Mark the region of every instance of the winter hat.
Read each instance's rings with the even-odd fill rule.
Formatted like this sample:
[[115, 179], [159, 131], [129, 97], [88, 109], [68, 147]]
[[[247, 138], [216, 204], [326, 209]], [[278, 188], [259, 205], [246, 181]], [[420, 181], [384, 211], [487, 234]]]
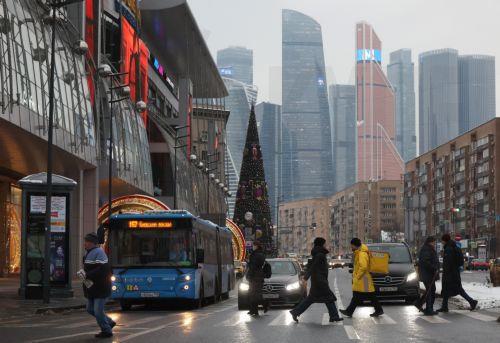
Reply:
[[97, 234], [93, 232], [87, 234], [84, 238], [85, 241], [90, 242], [96, 244], [98, 244], [99, 240]]
[[326, 240], [325, 239], [321, 237], [318, 237], [314, 239], [314, 243], [313, 243], [315, 247], [318, 246], [323, 246], [326, 242]]
[[360, 247], [361, 245], [362, 244], [360, 239], [358, 238], [353, 238], [350, 243], [356, 247]]

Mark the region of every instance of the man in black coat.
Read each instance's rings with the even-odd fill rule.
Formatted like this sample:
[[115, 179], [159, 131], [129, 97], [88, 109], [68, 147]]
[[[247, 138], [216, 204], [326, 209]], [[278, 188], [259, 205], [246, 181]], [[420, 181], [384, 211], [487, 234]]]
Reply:
[[263, 302], [262, 294], [262, 290], [264, 282], [264, 277], [263, 268], [265, 261], [265, 255], [262, 248], [260, 241], [253, 241], [253, 250], [249, 258], [249, 261], [247, 266], [248, 270], [246, 277], [249, 283], [249, 299], [250, 311], [247, 313], [253, 316], [259, 316], [258, 305], [262, 304], [264, 308], [264, 314], [268, 309], [268, 304]]
[[[438, 313], [433, 310], [435, 295], [436, 290], [435, 281], [439, 279], [439, 261], [435, 247], [436, 241], [434, 237], [428, 236], [419, 253], [419, 259], [418, 264], [420, 281], [424, 283], [426, 290], [423, 296], [415, 302], [415, 306], [426, 315], [434, 315]], [[422, 306], [425, 301], [426, 305], [425, 311], [422, 310]]]
[[443, 263], [442, 288], [442, 294], [443, 300], [441, 308], [436, 311], [441, 312], [448, 312], [448, 302], [449, 298], [458, 295], [460, 295], [468, 301], [470, 305], [470, 310], [473, 311], [476, 307], [478, 302], [469, 296], [462, 287], [460, 273], [460, 268], [463, 264], [463, 258], [459, 249], [451, 238], [449, 234], [443, 234], [442, 239], [444, 248]]
[[298, 322], [298, 317], [309, 308], [310, 305], [314, 303], [324, 303], [328, 310], [330, 318], [330, 322], [335, 322], [344, 320], [339, 315], [335, 304], [336, 298], [334, 294], [329, 287], [328, 276], [328, 265], [326, 255], [330, 252], [324, 247], [326, 240], [321, 237], [317, 237], [314, 241], [314, 246], [311, 252], [312, 260], [310, 264], [308, 265], [305, 277], [306, 280], [311, 278], [311, 287], [308, 296], [292, 310], [290, 312], [294, 321]]

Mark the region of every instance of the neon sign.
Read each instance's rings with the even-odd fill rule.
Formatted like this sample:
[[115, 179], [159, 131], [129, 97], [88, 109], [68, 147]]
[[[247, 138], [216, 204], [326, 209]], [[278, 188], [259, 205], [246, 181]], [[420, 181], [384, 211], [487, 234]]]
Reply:
[[168, 76], [166, 70], [160, 63], [157, 58], [155, 58], [151, 53], [150, 56], [150, 61], [153, 67], [156, 71], [167, 84], [169, 87], [171, 91], [173, 91], [175, 87], [174, 83], [173, 82]]
[[173, 227], [173, 222], [171, 221], [146, 221], [134, 220], [130, 220], [128, 223], [128, 227], [132, 229], [157, 229], [155, 228], [164, 229], [168, 229]]

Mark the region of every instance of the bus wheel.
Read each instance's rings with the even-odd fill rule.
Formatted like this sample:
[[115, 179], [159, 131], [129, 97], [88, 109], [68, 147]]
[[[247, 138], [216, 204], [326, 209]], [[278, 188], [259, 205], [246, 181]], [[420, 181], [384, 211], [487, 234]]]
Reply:
[[129, 311], [131, 309], [132, 305], [128, 302], [124, 301], [120, 301], [120, 306], [122, 311]]
[[225, 300], [229, 299], [230, 283], [230, 277], [228, 277], [227, 290], [226, 292], [221, 295], [221, 297], [224, 301]]

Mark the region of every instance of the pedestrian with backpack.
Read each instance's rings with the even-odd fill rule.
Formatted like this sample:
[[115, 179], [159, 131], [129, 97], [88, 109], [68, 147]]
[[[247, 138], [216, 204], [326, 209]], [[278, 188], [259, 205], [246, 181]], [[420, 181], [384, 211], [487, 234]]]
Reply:
[[311, 252], [312, 260], [308, 265], [305, 277], [306, 280], [311, 278], [311, 287], [308, 296], [304, 299], [292, 310], [290, 312], [294, 321], [298, 323], [298, 317], [309, 308], [312, 303], [324, 303], [328, 310], [331, 323], [344, 320], [339, 316], [335, 302], [337, 299], [329, 287], [328, 276], [329, 269], [326, 257], [329, 252], [325, 247], [326, 240], [320, 236], [314, 239], [314, 246]]
[[448, 302], [449, 298], [458, 295], [460, 295], [469, 302], [471, 312], [477, 308], [478, 301], [471, 298], [465, 291], [462, 286], [460, 273], [460, 269], [463, 265], [464, 261], [462, 251], [451, 238], [449, 234], [444, 234], [441, 239], [444, 247], [442, 283], [442, 295], [443, 299], [441, 308], [436, 311], [441, 312], [448, 312]]
[[370, 272], [370, 253], [368, 247], [364, 244], [362, 244], [360, 238], [353, 238], [351, 241], [351, 249], [354, 254], [354, 265], [352, 277], [352, 285], [353, 297], [348, 307], [344, 310], [339, 310], [342, 314], [348, 317], [352, 317], [356, 307], [362, 304], [364, 300], [370, 300], [372, 305], [376, 311], [369, 315], [372, 317], [378, 317], [384, 313], [383, 309], [375, 295], [375, 289]]
[[[428, 236], [419, 253], [418, 267], [419, 273], [420, 281], [423, 282], [426, 289], [424, 295], [415, 302], [414, 304], [419, 310], [428, 316], [436, 315], [437, 313], [433, 308], [436, 290], [435, 281], [439, 279], [439, 261], [435, 246], [436, 240], [433, 236]], [[425, 302], [426, 306], [424, 311], [422, 307]]]
[[260, 303], [264, 308], [264, 313], [268, 312], [269, 304], [263, 300], [262, 294], [262, 290], [264, 283], [264, 278], [270, 274], [270, 265], [266, 262], [261, 243], [258, 241], [253, 241], [253, 250], [249, 258], [248, 267], [248, 271], [246, 277], [249, 284], [249, 300], [250, 310], [247, 314], [254, 316], [259, 316], [258, 307]]

